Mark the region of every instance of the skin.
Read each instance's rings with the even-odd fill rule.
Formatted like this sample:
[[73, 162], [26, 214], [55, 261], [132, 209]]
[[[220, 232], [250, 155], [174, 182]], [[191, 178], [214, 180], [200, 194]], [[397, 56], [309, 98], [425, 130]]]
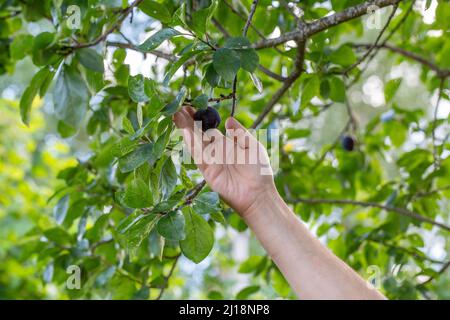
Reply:
[[[209, 186], [231, 207], [242, 217], [280, 270], [300, 299], [384, 299], [383, 295], [373, 288], [353, 270], [329, 250], [309, 231], [305, 225], [292, 211], [280, 196], [275, 186], [272, 174], [260, 174], [263, 167], [267, 170], [269, 159], [265, 149], [235, 118], [228, 118], [225, 125], [227, 134], [223, 135], [216, 129], [202, 133], [194, 129], [193, 115], [195, 110], [187, 106], [174, 115], [174, 121], [178, 128], [183, 129], [183, 138], [194, 160]], [[195, 149], [208, 148], [226, 148], [222, 160], [232, 160], [239, 156], [248, 158], [257, 154], [260, 161], [256, 164], [238, 164], [234, 161], [222, 161], [226, 164], [207, 163], [205, 155]]]

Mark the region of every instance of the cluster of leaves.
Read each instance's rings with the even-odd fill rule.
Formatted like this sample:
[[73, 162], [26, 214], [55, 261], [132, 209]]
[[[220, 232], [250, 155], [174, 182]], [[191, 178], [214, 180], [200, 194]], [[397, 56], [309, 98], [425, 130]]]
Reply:
[[[32, 103], [39, 97], [53, 96], [53, 121], [60, 137], [89, 148], [89, 155], [56, 175], [64, 183], [48, 200], [54, 206], [52, 222], [32, 229], [27, 236], [38, 236], [40, 240], [31, 242], [28, 254], [36, 258], [46, 281], [65, 286], [67, 266], [76, 265], [82, 267], [82, 290], [66, 290], [70, 297], [93, 297], [92, 288], [105, 288], [106, 296], [117, 298], [160, 298], [181, 254], [197, 264], [207, 257], [215, 244], [214, 230], [220, 225], [242, 232], [247, 228], [234, 212], [221, 203], [217, 194], [204, 189], [195, 167], [189, 164], [175, 165], [173, 157], [181, 141], [175, 133], [171, 117], [183, 104], [201, 108], [213, 104], [225, 118], [229, 114], [234, 93], [233, 82], [238, 73], [237, 92], [239, 99], [237, 118], [249, 127], [287, 77], [285, 72], [296, 68], [297, 48], [288, 45], [255, 50], [252, 46], [276, 30], [283, 34], [298, 29], [299, 20], [313, 21], [363, 1], [328, 1], [301, 1], [303, 15], [300, 19], [286, 6], [266, 0], [259, 1], [247, 38], [241, 35], [251, 1], [132, 1], [96, 0], [64, 1], [8, 0], [0, 4], [0, 73], [12, 72], [18, 60], [30, 59], [38, 69], [25, 89], [20, 100], [20, 114], [24, 124], [33, 124]], [[280, 143], [284, 148], [276, 182], [284, 197], [292, 202], [295, 212], [325, 239], [333, 251], [362, 273], [371, 265], [378, 265], [387, 275], [394, 264], [414, 265], [414, 277], [399, 286], [392, 277], [386, 277], [382, 289], [392, 298], [415, 298], [430, 288], [419, 284], [417, 276], [437, 277], [439, 273], [430, 268], [432, 263], [419, 248], [425, 246], [418, 228], [431, 229], [428, 223], [378, 207], [361, 208], [349, 206], [337, 211], [332, 199], [356, 199], [389, 207], [402, 207], [430, 219], [448, 221], [448, 214], [442, 201], [450, 176], [450, 158], [440, 159], [448, 148], [447, 140], [430, 144], [436, 128], [444, 128], [446, 119], [427, 119], [422, 108], [412, 109], [403, 104], [401, 78], [389, 79], [388, 70], [378, 70], [383, 81], [386, 106], [391, 112], [368, 117], [363, 105], [357, 112], [348, 97], [357, 89], [349, 87], [346, 80], [359, 77], [363, 69], [358, 63], [359, 51], [353, 40], [372, 38], [360, 18], [348, 21], [308, 39], [300, 76], [292, 81], [288, 93], [277, 98], [277, 111], [268, 115], [261, 126], [282, 129]], [[447, 70], [450, 45], [446, 37], [430, 37], [427, 32], [431, 29], [447, 33], [450, 14], [449, 4], [440, 0], [432, 27], [424, 24], [418, 11], [410, 9], [410, 1], [401, 1], [399, 15], [394, 16], [389, 30], [400, 25], [391, 40], [415, 55], [427, 53], [441, 70]], [[326, 121], [334, 122], [346, 113], [348, 109], [351, 123], [344, 128], [359, 139], [356, 152], [346, 152], [333, 142], [318, 150], [313, 129], [321, 131], [314, 119], [328, 112], [332, 115]], [[289, 288], [267, 256], [252, 256], [240, 266], [239, 271], [270, 282], [280, 296], [290, 297]], [[128, 50], [157, 56], [164, 71], [152, 68], [150, 77], [130, 74], [130, 65], [126, 64]], [[424, 90], [431, 93], [447, 82], [445, 77], [423, 64], [420, 79]], [[124, 35], [124, 23], [153, 32], [139, 43], [131, 41], [136, 35]], [[68, 22], [72, 18], [68, 7], [75, 4], [80, 10], [80, 25], [74, 29]], [[407, 148], [408, 137], [415, 132], [424, 134], [426, 143]], [[410, 61], [403, 54], [384, 57], [392, 65]], [[241, 291], [237, 296], [244, 299], [261, 288], [255, 285]], [[28, 33], [30, 22], [40, 25], [41, 33]], [[309, 150], [291, 148], [298, 141], [309, 143]], [[449, 233], [436, 228], [432, 231], [447, 237]], [[221, 297], [222, 293], [213, 290], [209, 298]], [[133, 15], [146, 16], [141, 20], [129, 20]], [[444, 90], [438, 90], [442, 99], [449, 99]], [[362, 118], [356, 126], [355, 113]], [[332, 214], [338, 214], [340, 221], [335, 221]]]

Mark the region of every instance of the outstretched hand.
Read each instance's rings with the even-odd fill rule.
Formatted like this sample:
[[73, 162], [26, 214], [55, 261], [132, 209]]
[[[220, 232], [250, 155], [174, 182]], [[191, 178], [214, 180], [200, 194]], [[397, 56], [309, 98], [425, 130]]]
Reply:
[[223, 200], [241, 215], [245, 216], [249, 209], [269, 194], [276, 192], [268, 156], [264, 146], [260, 143], [234, 118], [228, 118], [225, 125], [226, 129], [226, 137], [218, 129], [211, 129], [203, 133], [192, 118], [196, 109], [185, 107], [174, 115], [174, 121], [177, 127], [183, 130], [183, 138], [192, 157], [210, 187], [221, 196]]

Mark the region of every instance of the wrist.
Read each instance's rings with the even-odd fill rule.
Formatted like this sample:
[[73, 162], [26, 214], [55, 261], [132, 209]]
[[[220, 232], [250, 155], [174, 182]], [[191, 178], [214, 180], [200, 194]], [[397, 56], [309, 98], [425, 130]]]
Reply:
[[275, 186], [273, 185], [261, 191], [256, 195], [255, 199], [251, 205], [242, 213], [242, 217], [248, 222], [249, 220], [254, 219], [259, 216], [272, 207], [277, 207], [284, 203]]

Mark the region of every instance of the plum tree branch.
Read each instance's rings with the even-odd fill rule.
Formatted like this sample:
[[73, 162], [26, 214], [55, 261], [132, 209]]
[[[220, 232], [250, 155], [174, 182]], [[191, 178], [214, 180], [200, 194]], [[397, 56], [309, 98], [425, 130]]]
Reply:
[[156, 296], [156, 300], [160, 300], [162, 297], [168, 285], [169, 280], [173, 274], [179, 260], [179, 258], [181, 255], [182, 254], [178, 254], [175, 258], [170, 270], [169, 271], [168, 275], [164, 277], [164, 285], [162, 286], [160, 291], [157, 297]]
[[[392, 52], [396, 53], [413, 60], [421, 64], [426, 66], [430, 69], [436, 72], [437, 76], [441, 78], [445, 78], [450, 76], [450, 70], [441, 68], [434, 63], [428, 59], [417, 54], [406, 50], [401, 48], [395, 47], [389, 44], [381, 44], [376, 46], [378, 48], [386, 49]], [[371, 46], [371, 44], [355, 44], [352, 46], [356, 47], [367, 48]]]
[[[258, 4], [258, 0], [253, 0], [248, 17], [244, 26], [242, 34], [243, 37], [246, 37], [247, 33]], [[231, 117], [233, 117], [235, 113], [237, 99], [236, 95], [237, 85], [237, 74], [236, 74], [233, 80], [232, 91], [232, 100]]]
[[[242, 20], [246, 22], [247, 25], [247, 18], [234, 8], [227, 0], [223, 0], [223, 2], [231, 11], [233, 13]], [[257, 33], [260, 37], [265, 39], [265, 36], [251, 23], [251, 19], [248, 26]]]
[[367, 58], [368, 58], [372, 51], [376, 48], [384, 33], [387, 29], [395, 14], [398, 8], [398, 3], [397, 3], [393, 5], [393, 8], [390, 15], [389, 16], [387, 21], [381, 31], [379, 32], [377, 37], [375, 41], [366, 51], [357, 61], [348, 67], [343, 71], [343, 74], [347, 74], [353, 69], [359, 65]]
[[305, 203], [313, 205], [324, 204], [349, 205], [353, 205], [365, 207], [370, 207], [377, 208], [392, 212], [411, 218], [415, 220], [434, 225], [443, 229], [450, 232], [450, 226], [443, 223], [438, 222], [430, 218], [424, 216], [417, 213], [404, 208], [385, 205], [373, 202], [368, 202], [352, 200], [340, 199], [324, 199], [302, 198], [296, 198], [291, 200], [291, 202], [296, 203]]
[[320, 32], [345, 22], [359, 17], [368, 13], [368, 11], [372, 6], [376, 6], [379, 8], [397, 4], [403, 0], [375, 0], [371, 1], [367, 1], [358, 5], [350, 7], [340, 12], [316, 20], [310, 23], [307, 23], [303, 31], [300, 27], [294, 30], [286, 33], [276, 38], [269, 39], [260, 41], [251, 46], [256, 49], [260, 49], [272, 47], [282, 44], [291, 40], [299, 39], [299, 36], [310, 37]]
[[250, 11], [249, 15], [246, 22], [244, 26], [243, 33], [244, 38], [246, 36], [252, 20], [258, 4], [258, 0], [253, 0]]
[[[262, 65], [258, 63], [258, 69], [268, 76], [276, 80], [281, 81], [285, 81], [287, 77], [284, 77], [266, 68]], [[213, 18], [212, 21], [213, 23], [220, 32], [225, 38], [229, 38], [231, 36], [230, 34], [225, 28], [217, 19]], [[257, 33], [258, 35], [264, 39], [265, 39], [264, 35], [260, 34], [262, 33]], [[276, 48], [274, 48], [277, 52], [282, 53], [281, 51]]]
[[133, 9], [138, 6], [144, 0], [135, 0], [132, 4], [127, 7], [119, 11], [120, 16], [118, 20], [106, 31], [98, 37], [95, 39], [89, 42], [76, 44], [70, 47], [73, 50], [75, 50], [89, 47], [94, 46], [98, 44], [103, 41], [105, 41], [108, 36], [121, 26], [122, 23], [130, 13], [132, 13]]
[[117, 42], [113, 41], [107, 41], [106, 44], [108, 46], [120, 48], [123, 48], [132, 50], [146, 54], [151, 54], [163, 59], [170, 61], [175, 61], [177, 60], [175, 56], [171, 54], [167, 53], [157, 50], [153, 50], [150, 52], [145, 51], [134, 45], [130, 43]]
[[404, 247], [394, 244], [388, 242], [383, 240], [378, 240], [371, 238], [366, 239], [370, 242], [390, 248], [395, 250], [402, 251], [415, 258], [437, 264], [445, 264], [445, 262], [438, 260], [433, 259], [427, 256], [421, 251], [417, 249], [414, 250], [409, 248]]
[[444, 264], [439, 270], [436, 275], [432, 276], [431, 276], [425, 281], [420, 284], [422, 286], [423, 286], [431, 282], [435, 279], [440, 275], [444, 273], [450, 266], [450, 260]]
[[297, 41], [298, 48], [297, 46], [297, 54], [295, 62], [294, 70], [284, 82], [280, 89], [274, 94], [264, 108], [262, 112], [252, 124], [251, 128], [256, 128], [264, 119], [268, 115], [275, 105], [282, 97], [287, 90], [292, 86], [295, 81], [299, 78], [303, 71], [303, 66], [305, 54], [306, 44], [306, 39]]
[[443, 92], [445, 79], [441, 77], [440, 84], [438, 90], [438, 95], [434, 112], [433, 116], [432, 129], [432, 135], [433, 155], [435, 171], [439, 168], [440, 164], [440, 157], [436, 143], [436, 131], [435, 133], [437, 126], [437, 117], [440, 103]]

